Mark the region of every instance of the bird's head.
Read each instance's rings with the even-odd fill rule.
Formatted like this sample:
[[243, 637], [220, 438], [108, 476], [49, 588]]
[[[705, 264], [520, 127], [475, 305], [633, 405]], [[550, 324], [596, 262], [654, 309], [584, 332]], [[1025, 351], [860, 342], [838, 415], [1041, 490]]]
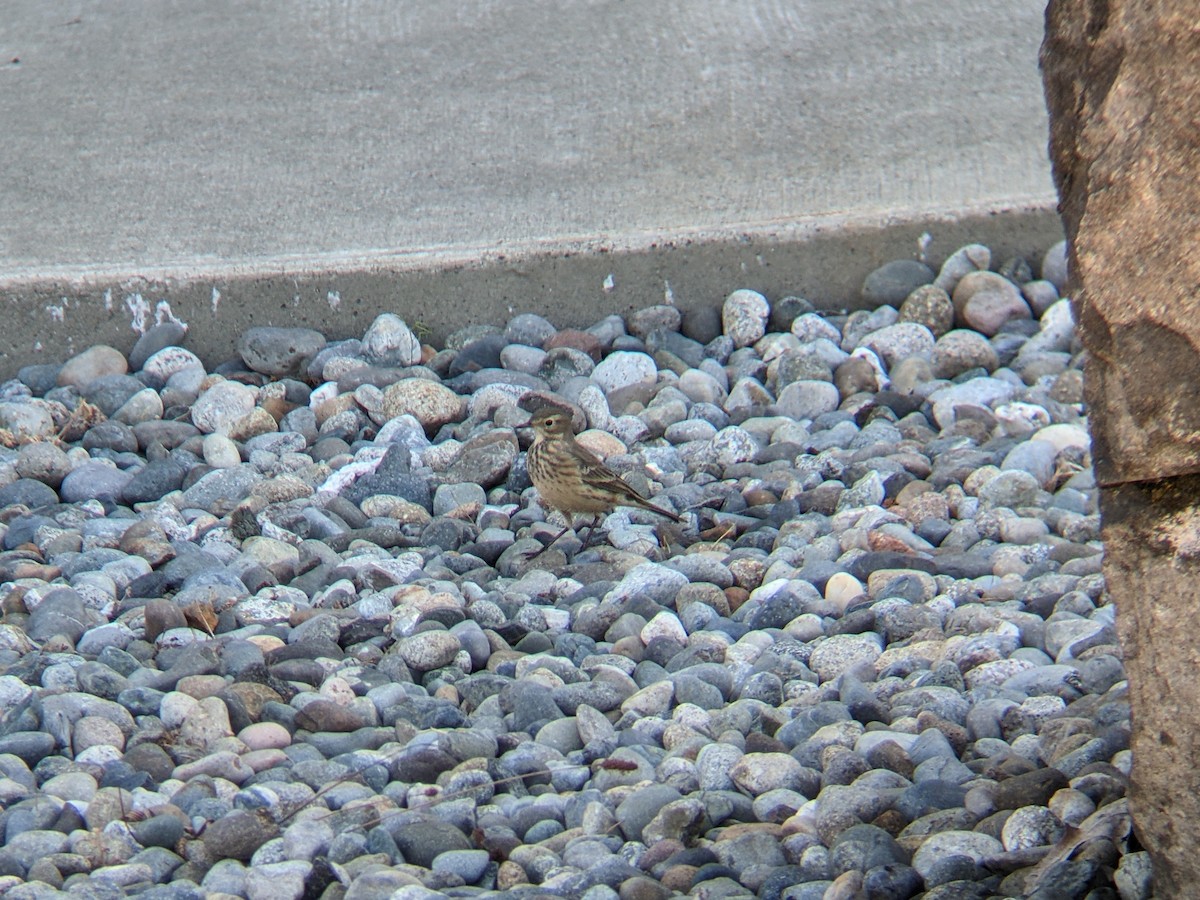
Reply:
[[558, 437], [573, 434], [573, 430], [570, 416], [561, 410], [550, 407], [543, 407], [534, 412], [529, 423], [539, 437], [545, 438]]

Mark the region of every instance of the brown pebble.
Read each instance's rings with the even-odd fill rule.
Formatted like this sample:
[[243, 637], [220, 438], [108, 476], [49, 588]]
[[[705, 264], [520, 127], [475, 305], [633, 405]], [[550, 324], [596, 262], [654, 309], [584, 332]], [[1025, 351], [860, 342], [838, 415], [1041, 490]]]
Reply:
[[543, 346], [544, 350], [548, 352], [558, 347], [568, 347], [585, 353], [598, 363], [602, 354], [602, 346], [599, 340], [593, 335], [582, 330], [567, 328], [559, 331], [550, 337]]
[[253, 682], [238, 682], [229, 686], [228, 690], [239, 698], [245, 706], [250, 718], [256, 721], [260, 718], [265, 702], [281, 702], [282, 698], [278, 692], [268, 686]]
[[877, 386], [875, 370], [867, 360], [860, 357], [851, 357], [839, 365], [834, 374], [834, 383], [843, 399], [859, 393], [869, 392], [874, 393]]
[[294, 409], [297, 405], [288, 402], [284, 397], [273, 397], [264, 398], [261, 403], [261, 408], [271, 416], [273, 420], [277, 423], [289, 412]]
[[317, 607], [304, 607], [294, 610], [289, 616], [288, 625], [293, 628], [314, 617], [320, 615], [328, 615], [330, 610]]
[[873, 747], [867, 754], [867, 760], [872, 766], [889, 770], [911, 780], [915, 768], [907, 752], [894, 740], [887, 740]]
[[487, 670], [493, 672], [500, 668], [505, 662], [519, 660], [527, 654], [514, 650], [505, 650], [495, 651], [490, 655], [486, 666]]
[[337, 414], [356, 407], [356, 401], [352, 393], [345, 393], [319, 403], [313, 410], [316, 417], [318, 426], [328, 419]]
[[737, 586], [748, 591], [760, 586], [766, 568], [762, 560], [748, 557], [731, 560], [728, 566]]
[[889, 809], [882, 813], [871, 823], [885, 831], [894, 837], [898, 836], [909, 823], [905, 816], [893, 809]]
[[907, 483], [897, 494], [896, 499], [897, 505], [906, 506], [917, 497], [935, 490], [933, 485], [930, 482], [922, 480], [918, 480]]
[[822, 900], [857, 900], [861, 897], [865, 896], [863, 892], [864, 884], [864, 877], [862, 872], [855, 870], [850, 870], [839, 875], [825, 892]]
[[248, 861], [256, 850], [279, 833], [278, 827], [266, 810], [247, 811], [235, 810], [208, 825], [203, 835], [203, 844], [213, 860], [228, 859]]
[[123, 538], [120, 545], [120, 549], [127, 554], [143, 558], [153, 567], [157, 567], [169, 561], [175, 557], [175, 551], [166, 540], [157, 540], [149, 538], [138, 538], [127, 540]]
[[222, 691], [227, 686], [224, 676], [214, 675], [195, 675], [185, 676], [177, 682], [175, 690], [197, 699], [214, 696]]
[[745, 744], [745, 752], [772, 753], [778, 752], [786, 754], [788, 747], [777, 739], [758, 731], [753, 731], [746, 735]]
[[0, 603], [0, 614], [7, 616], [13, 614], [26, 615], [29, 611], [25, 602], [25, 595], [27, 591], [25, 587], [18, 585], [14, 585], [10, 591], [6, 593]]
[[328, 700], [315, 700], [305, 705], [296, 715], [295, 719], [297, 726], [315, 732], [351, 732], [363, 727], [364, 723], [359, 715], [345, 707]]
[[1062, 772], [1053, 768], [1043, 768], [1006, 779], [998, 784], [995, 790], [995, 805], [998, 810], [1015, 809], [1027, 806], [1044, 806], [1056, 791], [1068, 786], [1068, 780]]
[[731, 611], [735, 611], [748, 600], [749, 592], [744, 588], [735, 585], [727, 588], [724, 591], [727, 600]]
[[743, 498], [750, 507], [773, 504], [779, 502], [779, 497], [771, 491], [760, 488], [753, 488], [743, 493]]
[[889, 551], [912, 555], [914, 550], [899, 539], [891, 535], [877, 531], [870, 531], [867, 536], [869, 549], [876, 552], [883, 551]]
[[670, 891], [685, 892], [690, 890], [694, 877], [699, 867], [688, 865], [680, 864], [669, 867], [662, 875], [661, 884]]
[[641, 868], [647, 871], [652, 871], [654, 867], [664, 862], [676, 853], [685, 849], [685, 845], [679, 840], [672, 838], [665, 838], [650, 845], [640, 859], [639, 864]]
[[62, 572], [61, 567], [48, 565], [31, 560], [22, 560], [9, 563], [0, 568], [0, 578], [6, 581], [21, 579], [34, 579], [49, 582], [61, 576]]
[[965, 751], [970, 739], [966, 728], [953, 722], [944, 719], [932, 712], [926, 710], [919, 713], [917, 719], [918, 731], [924, 731], [929, 728], [935, 728], [940, 731], [950, 744], [956, 754], [961, 755]]
[[127, 750], [122, 760], [134, 769], [148, 774], [156, 781], [162, 781], [169, 778], [175, 767], [175, 763], [163, 748], [157, 744], [149, 743], [141, 743], [135, 745]]
[[519, 864], [510, 860], [505, 860], [499, 866], [496, 877], [496, 887], [500, 890], [507, 890], [517, 885], [529, 883], [527, 874]]
[[183, 611], [170, 601], [156, 599], [148, 601], [143, 610], [143, 615], [145, 623], [145, 640], [152, 642], [166, 631], [173, 628], [186, 627], [187, 623]]
[[449, 701], [457, 706], [460, 701], [459, 691], [451, 684], [444, 684], [437, 689], [434, 694], [435, 699], [444, 700]]
[[658, 882], [646, 876], [634, 876], [622, 882], [618, 892], [620, 900], [666, 900], [671, 894], [670, 890]]
[[482, 509], [482, 504], [476, 501], [458, 505], [444, 514], [446, 517], [470, 522], [474, 522]]
[[723, 826], [716, 829], [711, 833], [713, 840], [733, 840], [744, 835], [764, 833], [776, 837], [782, 836], [784, 832], [781, 824], [762, 822], [735, 822], [732, 824]]

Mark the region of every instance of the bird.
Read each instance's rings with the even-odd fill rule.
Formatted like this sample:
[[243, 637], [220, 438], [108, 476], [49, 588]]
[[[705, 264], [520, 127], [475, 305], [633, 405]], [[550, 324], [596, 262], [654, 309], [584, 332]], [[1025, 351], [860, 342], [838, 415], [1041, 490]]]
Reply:
[[527, 453], [527, 469], [543, 507], [561, 512], [567, 520], [567, 526], [551, 540], [547, 548], [572, 529], [575, 513], [591, 513], [593, 518], [584, 546], [588, 544], [601, 514], [609, 512], [618, 506], [639, 507], [678, 522], [682, 521], [680, 516], [649, 501], [576, 440], [570, 417], [561, 410], [551, 407], [542, 407], [532, 414], [529, 424], [536, 436]]

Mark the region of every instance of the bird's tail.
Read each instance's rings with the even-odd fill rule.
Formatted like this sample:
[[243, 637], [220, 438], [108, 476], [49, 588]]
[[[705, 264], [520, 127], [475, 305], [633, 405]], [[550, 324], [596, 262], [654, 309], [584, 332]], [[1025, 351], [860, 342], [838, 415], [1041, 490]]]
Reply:
[[681, 516], [673, 512], [663, 508], [651, 502], [643, 500], [639, 505], [648, 510], [668, 518], [674, 522], [681, 523], [683, 520]]

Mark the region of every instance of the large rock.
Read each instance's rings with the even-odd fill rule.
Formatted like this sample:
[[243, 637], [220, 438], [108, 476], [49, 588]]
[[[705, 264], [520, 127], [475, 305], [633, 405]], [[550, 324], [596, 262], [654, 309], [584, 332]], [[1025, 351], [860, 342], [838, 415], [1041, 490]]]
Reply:
[[[1134, 767], [1129, 793], [1140, 843], [1154, 858], [1154, 895], [1160, 897], [1189, 897], [1200, 880], [1200, 774], [1194, 765], [1200, 731], [1200, 695], [1195, 676], [1195, 610], [1200, 601], [1200, 518], [1195, 499], [1200, 488], [1200, 409], [1193, 394], [1200, 379], [1200, 326], [1196, 298], [1200, 267], [1194, 237], [1200, 229], [1200, 181], [1196, 179], [1195, 118], [1200, 105], [1200, 47], [1191, 0], [1107, 0], [1051, 0], [1042, 55], [1051, 125], [1051, 156], [1067, 235], [1078, 332], [1089, 354], [1085, 387], [1097, 481], [1106, 486], [1103, 499], [1106, 584], [1117, 607], [1134, 723], [1131, 744]], [[1061, 278], [1051, 257], [1042, 276]]]

